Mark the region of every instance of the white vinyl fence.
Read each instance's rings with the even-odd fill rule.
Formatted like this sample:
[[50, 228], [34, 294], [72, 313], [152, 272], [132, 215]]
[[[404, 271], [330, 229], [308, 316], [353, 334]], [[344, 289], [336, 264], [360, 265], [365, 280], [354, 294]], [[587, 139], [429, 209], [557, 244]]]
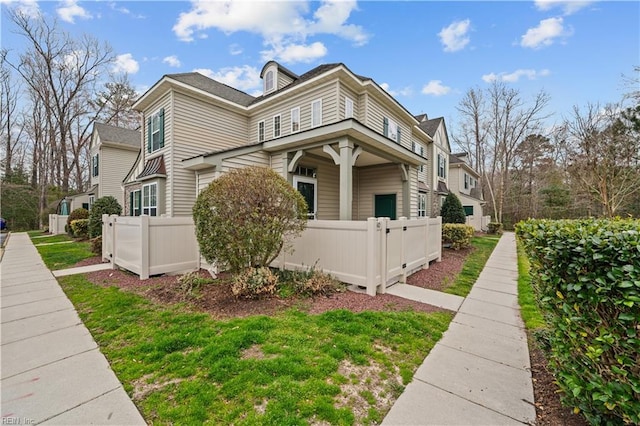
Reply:
[[487, 231], [488, 227], [488, 223], [491, 222], [491, 216], [483, 216], [471, 215], [466, 217], [466, 224], [473, 226], [476, 231]]
[[441, 259], [441, 232], [442, 226], [441, 217], [410, 220], [403, 218], [393, 221], [386, 218], [370, 218], [366, 221], [335, 221], [319, 220], [309, 221], [305, 230], [300, 237], [293, 241], [293, 253], [283, 253], [273, 262], [272, 266], [288, 269], [307, 269], [314, 267], [330, 274], [343, 282], [364, 287], [369, 295], [386, 292], [386, 287], [396, 282], [406, 282], [406, 277], [421, 268], [428, 268], [430, 261]]
[[108, 215], [103, 215], [102, 252], [103, 259], [110, 261], [113, 268], [120, 267], [126, 269], [139, 275], [141, 280], [146, 279], [153, 275], [191, 270], [200, 268], [198, 243], [196, 239], [193, 221], [192, 217], [158, 217], [140, 216], [136, 217]]
[[54, 235], [63, 234], [66, 232], [65, 227], [69, 216], [67, 215], [49, 214], [49, 233]]

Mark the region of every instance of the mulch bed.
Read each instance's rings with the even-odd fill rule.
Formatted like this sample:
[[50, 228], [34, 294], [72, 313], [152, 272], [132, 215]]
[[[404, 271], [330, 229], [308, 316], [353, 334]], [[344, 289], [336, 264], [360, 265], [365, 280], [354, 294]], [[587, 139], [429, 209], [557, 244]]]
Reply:
[[[224, 284], [205, 286], [197, 296], [186, 296], [181, 289], [176, 276], [159, 276], [143, 281], [136, 275], [122, 270], [104, 270], [86, 274], [87, 278], [96, 285], [108, 287], [113, 286], [139, 294], [155, 302], [165, 304], [184, 303], [195, 310], [206, 312], [218, 319], [223, 319], [256, 315], [272, 315], [295, 306], [313, 315], [336, 309], [346, 309], [354, 312], [369, 311], [394, 311], [411, 310], [423, 312], [435, 312], [444, 310], [429, 305], [404, 299], [388, 294], [371, 297], [363, 293], [348, 291], [327, 296], [318, 296], [311, 298], [294, 297], [285, 299], [275, 297], [256, 300], [239, 300], [231, 293], [230, 285], [224, 285], [230, 278], [223, 274], [219, 277]], [[574, 414], [572, 410], [561, 405], [557, 387], [554, 377], [547, 369], [547, 362], [544, 353], [530, 337], [529, 346], [537, 418], [536, 425], [555, 426], [563, 425], [572, 426], [584, 426], [588, 424], [583, 416]], [[464, 261], [473, 248], [456, 251], [447, 249], [443, 250], [442, 262], [432, 262], [428, 269], [418, 271], [407, 279], [407, 283], [413, 285], [434, 290], [441, 290], [453, 282], [457, 274], [461, 271]], [[86, 259], [74, 266], [83, 266], [101, 263], [100, 257]], [[209, 277], [208, 272], [202, 270], [198, 272], [204, 277]]]

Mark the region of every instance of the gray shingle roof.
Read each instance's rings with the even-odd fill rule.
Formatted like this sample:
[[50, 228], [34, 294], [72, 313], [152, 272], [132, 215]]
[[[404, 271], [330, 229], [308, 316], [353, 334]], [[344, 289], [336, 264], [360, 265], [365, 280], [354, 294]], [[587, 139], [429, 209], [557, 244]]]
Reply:
[[141, 135], [139, 131], [96, 122], [94, 125], [94, 129], [100, 138], [101, 142], [110, 142], [133, 146], [139, 148], [141, 143]]
[[419, 123], [419, 127], [427, 133], [430, 137], [434, 136], [436, 131], [440, 124], [444, 119], [443, 117], [437, 117], [439, 118], [430, 119]]
[[169, 74], [165, 77], [167, 77], [196, 88], [217, 96], [237, 104], [244, 106], [248, 106], [254, 101], [254, 97], [243, 92], [212, 79], [196, 72], [189, 72], [191, 73]]

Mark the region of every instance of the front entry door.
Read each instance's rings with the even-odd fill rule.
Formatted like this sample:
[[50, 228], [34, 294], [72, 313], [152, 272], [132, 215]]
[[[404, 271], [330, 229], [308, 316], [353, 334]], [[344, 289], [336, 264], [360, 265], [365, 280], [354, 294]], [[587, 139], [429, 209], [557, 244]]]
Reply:
[[375, 195], [374, 206], [374, 211], [375, 217], [388, 217], [392, 220], [396, 220], [396, 194], [384, 194], [382, 195]]
[[312, 219], [312, 220], [316, 218], [316, 203], [317, 199], [316, 190], [316, 179], [299, 176], [294, 176], [294, 186], [301, 194], [304, 198], [307, 204], [308, 210], [308, 219]]

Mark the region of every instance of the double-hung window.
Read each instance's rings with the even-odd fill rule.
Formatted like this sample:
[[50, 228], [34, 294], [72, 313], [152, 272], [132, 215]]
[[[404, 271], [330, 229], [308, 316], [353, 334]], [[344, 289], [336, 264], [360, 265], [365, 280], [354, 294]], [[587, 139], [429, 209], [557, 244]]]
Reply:
[[264, 121], [260, 121], [258, 124], [258, 140], [259, 142], [263, 142], [265, 139], [265, 123]]
[[93, 195], [89, 195], [88, 198], [89, 203], [88, 204], [88, 210], [91, 210], [95, 202], [95, 196]]
[[159, 109], [161, 110], [147, 118], [147, 124], [148, 130], [147, 137], [147, 152], [150, 153], [160, 149], [164, 147], [164, 109]]
[[400, 145], [401, 137], [401, 130], [399, 125], [392, 120], [384, 116], [383, 121], [383, 135], [395, 141]]
[[354, 104], [352, 99], [346, 97], [345, 100], [345, 118], [352, 118], [354, 113], [353, 108], [354, 110]]
[[421, 191], [418, 195], [418, 217], [425, 217], [426, 215], [427, 195], [426, 193], [422, 192]]
[[299, 132], [300, 128], [300, 109], [301, 108], [298, 107], [291, 109], [291, 133]]
[[[421, 156], [422, 157], [424, 157], [424, 147], [421, 145], [415, 142], [413, 142], [412, 145], [414, 153], [415, 153]], [[422, 172], [424, 171], [424, 165], [421, 164], [419, 168], [419, 171]]]
[[311, 127], [316, 127], [321, 125], [322, 123], [322, 99], [317, 99], [319, 100], [314, 100], [311, 104]]
[[157, 183], [151, 183], [153, 184], [144, 185], [142, 189], [142, 214], [150, 216], [157, 216]]
[[130, 193], [130, 215], [133, 216], [140, 216], [141, 214], [141, 190], [135, 190]]
[[277, 115], [273, 117], [273, 137], [275, 138], [280, 137], [281, 133], [281, 115]]
[[446, 159], [443, 155], [439, 154], [438, 155], [437, 157], [438, 161], [438, 177], [445, 178], [446, 178]]
[[469, 175], [466, 173], [464, 173], [464, 187], [465, 189], [469, 189]]
[[92, 176], [95, 177], [99, 176], [99, 154], [97, 153], [96, 155], [92, 157]]

